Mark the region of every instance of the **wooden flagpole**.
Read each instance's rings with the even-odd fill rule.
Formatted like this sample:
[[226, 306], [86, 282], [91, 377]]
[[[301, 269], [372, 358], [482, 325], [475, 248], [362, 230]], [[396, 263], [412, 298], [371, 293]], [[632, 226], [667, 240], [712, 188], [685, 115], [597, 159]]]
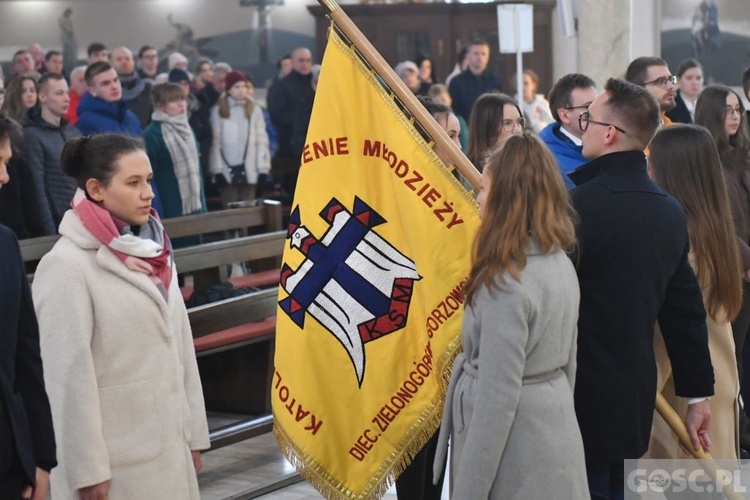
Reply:
[[[696, 451], [693, 448], [688, 431], [683, 421], [675, 411], [668, 403], [661, 394], [657, 394], [656, 410], [669, 426], [678, 438], [680, 442], [693, 456], [707, 473], [715, 484], [719, 485], [717, 474], [718, 466], [712, 457], [707, 453], [702, 448]], [[736, 491], [734, 483], [726, 485], [721, 482], [721, 492], [728, 500], [741, 500], [746, 497]]]
[[317, 0], [327, 10], [330, 18], [334, 21], [336, 25], [353, 44], [371, 66], [420, 124], [429, 134], [438, 146], [448, 157], [472, 186], [477, 190], [481, 182], [481, 175], [478, 171], [431, 116], [383, 58], [347, 15], [334, 0]]

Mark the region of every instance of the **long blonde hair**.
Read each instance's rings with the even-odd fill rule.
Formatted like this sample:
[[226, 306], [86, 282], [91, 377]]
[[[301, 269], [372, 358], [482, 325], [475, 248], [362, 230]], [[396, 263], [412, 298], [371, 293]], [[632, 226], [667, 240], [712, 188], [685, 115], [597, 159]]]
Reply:
[[572, 250], [575, 243], [575, 231], [572, 219], [573, 211], [571, 207], [568, 193], [556, 163], [549, 150], [539, 139], [529, 132], [509, 137], [503, 148], [492, 155], [487, 163], [484, 175], [490, 175], [490, 187], [481, 224], [474, 241], [472, 266], [464, 292], [469, 306], [481, 287], [497, 288], [496, 278], [503, 284], [503, 273], [508, 272], [513, 279], [520, 281], [520, 274], [527, 264], [527, 253], [532, 236], [538, 245], [541, 252], [546, 253], [558, 250]]

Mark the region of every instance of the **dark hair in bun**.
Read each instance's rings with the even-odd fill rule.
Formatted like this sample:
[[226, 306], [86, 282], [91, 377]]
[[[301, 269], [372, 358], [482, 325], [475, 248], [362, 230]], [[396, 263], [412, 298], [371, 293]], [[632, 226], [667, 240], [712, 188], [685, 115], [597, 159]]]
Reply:
[[61, 158], [61, 168], [64, 173], [76, 180], [78, 187], [85, 190], [85, 184], [89, 179], [94, 178], [104, 185], [108, 185], [117, 168], [116, 164], [120, 157], [126, 154], [145, 149], [142, 140], [136, 137], [119, 134], [101, 134], [94, 136], [80, 137], [67, 141], [63, 148]]

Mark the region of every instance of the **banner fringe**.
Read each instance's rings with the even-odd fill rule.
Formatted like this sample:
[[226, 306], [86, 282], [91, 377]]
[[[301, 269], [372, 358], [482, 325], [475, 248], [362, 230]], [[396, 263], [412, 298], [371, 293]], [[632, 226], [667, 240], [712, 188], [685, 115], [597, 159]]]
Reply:
[[[368, 500], [381, 498], [394, 483], [439, 428], [448, 385], [450, 381], [453, 362], [461, 347], [461, 338], [460, 333], [449, 345], [445, 352], [437, 359], [433, 361], [440, 389], [406, 435], [370, 479], [361, 493], [357, 494], [328, 473], [316, 460], [296, 447], [291, 439], [278, 424], [274, 423], [273, 432], [280, 450], [297, 471], [324, 497], [330, 500]], [[347, 54], [357, 69], [371, 84], [386, 106], [399, 120], [421, 149], [450, 181], [467, 201], [478, 210], [478, 206], [472, 194], [453, 175], [450, 168], [444, 164], [396, 102], [393, 95], [386, 90], [371, 69], [367, 67], [355, 47], [347, 44], [335, 28], [332, 21], [327, 37]]]

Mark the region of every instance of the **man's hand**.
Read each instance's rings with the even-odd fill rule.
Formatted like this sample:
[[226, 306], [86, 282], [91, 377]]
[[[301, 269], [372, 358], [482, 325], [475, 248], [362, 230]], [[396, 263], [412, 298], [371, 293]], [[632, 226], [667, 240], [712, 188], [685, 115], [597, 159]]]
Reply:
[[200, 451], [191, 451], [191, 454], [195, 469], [197, 475], [198, 474], [199, 474], [202, 468], [202, 464], [201, 453]]
[[695, 451], [699, 451], [701, 447], [708, 453], [711, 448], [711, 442], [708, 433], [711, 418], [710, 403], [706, 400], [695, 404], [689, 405], [687, 415], [685, 421], [692, 445]]
[[101, 483], [87, 487], [79, 489], [79, 500], [108, 500], [108, 493], [110, 484], [109, 480]]
[[22, 493], [22, 498], [26, 500], [45, 500], [49, 484], [49, 472], [39, 468], [36, 469], [35, 487], [27, 486]]

